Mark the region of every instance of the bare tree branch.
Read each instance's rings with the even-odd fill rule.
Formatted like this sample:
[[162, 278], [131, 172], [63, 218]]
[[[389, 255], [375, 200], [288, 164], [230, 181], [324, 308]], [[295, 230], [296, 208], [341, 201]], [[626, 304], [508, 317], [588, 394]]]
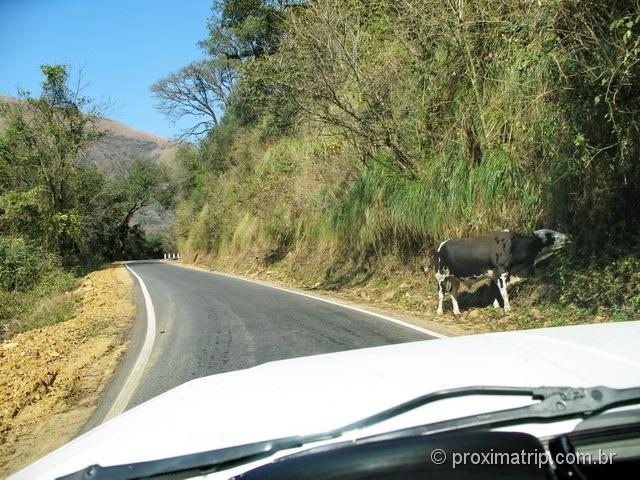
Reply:
[[226, 108], [236, 77], [236, 72], [231, 63], [225, 60], [205, 60], [194, 62], [158, 81], [151, 87], [154, 97], [158, 100], [157, 108], [170, 118], [175, 121], [187, 116], [193, 116], [204, 119], [182, 133], [180, 137], [200, 135], [218, 124], [218, 116]]

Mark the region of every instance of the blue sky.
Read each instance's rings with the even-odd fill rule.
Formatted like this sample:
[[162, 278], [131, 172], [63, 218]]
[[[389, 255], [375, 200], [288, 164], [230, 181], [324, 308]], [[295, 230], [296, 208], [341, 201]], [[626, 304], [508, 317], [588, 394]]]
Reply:
[[155, 109], [149, 88], [158, 79], [192, 61], [203, 57], [203, 53], [195, 43], [207, 37], [207, 21], [211, 14], [212, 0], [0, 0], [0, 95], [16, 96], [17, 86], [37, 96], [42, 79], [39, 64], [70, 64], [73, 80], [81, 67], [84, 82], [88, 84], [83, 94], [99, 101], [110, 100], [111, 106], [106, 116], [135, 128], [168, 138], [177, 135], [181, 129], [189, 125], [188, 121], [172, 126], [170, 121]]

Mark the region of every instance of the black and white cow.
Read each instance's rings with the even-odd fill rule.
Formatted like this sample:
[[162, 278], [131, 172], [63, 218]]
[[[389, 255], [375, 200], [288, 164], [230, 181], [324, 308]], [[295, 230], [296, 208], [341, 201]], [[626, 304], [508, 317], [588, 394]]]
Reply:
[[[510, 310], [507, 287], [520, 280], [522, 276], [533, 268], [536, 264], [552, 255], [564, 245], [567, 235], [551, 230], [543, 229], [536, 231], [530, 236], [504, 231], [473, 238], [452, 239], [442, 242], [438, 248], [435, 257], [435, 274], [438, 285], [439, 300], [437, 314], [442, 314], [445, 288], [448, 281], [451, 287], [450, 292], [454, 314], [460, 314], [456, 295], [461, 283], [468, 287], [482, 280], [489, 278], [493, 280], [497, 286], [506, 312]], [[494, 307], [499, 307], [497, 296], [493, 302]]]

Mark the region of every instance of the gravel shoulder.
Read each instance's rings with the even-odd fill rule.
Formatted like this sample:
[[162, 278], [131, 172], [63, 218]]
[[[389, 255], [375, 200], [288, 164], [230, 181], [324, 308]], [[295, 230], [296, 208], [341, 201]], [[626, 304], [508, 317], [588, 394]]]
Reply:
[[15, 335], [0, 345], [0, 478], [4, 478], [72, 439], [91, 415], [127, 346], [128, 333], [135, 317], [135, 308], [132, 295], [132, 280], [122, 265], [113, 265], [87, 275], [79, 288], [67, 294], [83, 296], [72, 320]]

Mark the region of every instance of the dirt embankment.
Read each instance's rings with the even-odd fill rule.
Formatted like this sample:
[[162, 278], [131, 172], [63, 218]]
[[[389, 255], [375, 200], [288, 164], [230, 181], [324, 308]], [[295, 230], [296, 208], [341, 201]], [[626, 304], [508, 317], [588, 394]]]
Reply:
[[114, 266], [89, 274], [78, 289], [68, 295], [82, 295], [82, 300], [72, 320], [16, 335], [0, 345], [0, 478], [7, 476], [67, 442], [77, 433], [96, 407], [101, 394], [125, 349], [126, 337], [135, 315], [132, 293], [132, 280], [123, 266]]

